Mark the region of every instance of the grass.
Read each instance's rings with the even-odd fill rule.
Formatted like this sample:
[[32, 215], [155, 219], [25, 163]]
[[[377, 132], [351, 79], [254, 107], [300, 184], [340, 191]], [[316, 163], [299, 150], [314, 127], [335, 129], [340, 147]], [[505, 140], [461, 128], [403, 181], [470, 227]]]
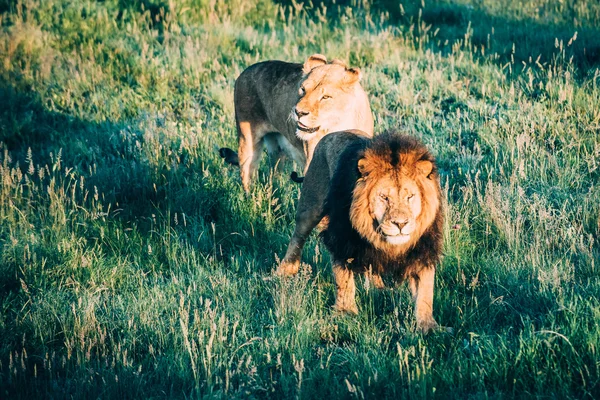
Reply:
[[[263, 0], [206, 1], [26, 1], [0, 1], [0, 293], [0, 397], [134, 398], [596, 398], [600, 397], [600, 283], [599, 274], [600, 244], [600, 87], [600, 8], [594, 1], [565, 2], [556, 0], [482, 1], [374, 2], [333, 3], [325, 0], [303, 8], [294, 2]], [[447, 201], [444, 256], [436, 284], [434, 316], [455, 331], [454, 335], [417, 335], [407, 288], [372, 290], [359, 285], [357, 318], [332, 314], [334, 290], [328, 255], [316, 237], [308, 243], [300, 276], [283, 282], [270, 276], [291, 235], [299, 187], [286, 178], [294, 165], [285, 165], [283, 174], [272, 174], [264, 162], [252, 194], [244, 196], [236, 169], [224, 167], [215, 149], [235, 144], [232, 91], [234, 79], [250, 64], [267, 58], [300, 61], [316, 51], [361, 67], [376, 119], [376, 132], [399, 127], [422, 139], [437, 156]]]

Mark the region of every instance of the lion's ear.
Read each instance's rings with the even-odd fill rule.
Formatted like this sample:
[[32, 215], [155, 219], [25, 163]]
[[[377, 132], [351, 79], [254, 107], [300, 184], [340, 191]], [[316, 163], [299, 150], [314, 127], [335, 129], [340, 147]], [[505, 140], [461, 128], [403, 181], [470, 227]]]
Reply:
[[417, 161], [416, 166], [417, 171], [419, 171], [423, 176], [428, 177], [431, 173], [433, 169], [433, 164], [431, 161], [425, 160], [419, 160], [421, 161]]
[[304, 74], [308, 74], [313, 69], [319, 66], [327, 64], [327, 60], [325, 56], [320, 54], [313, 54], [308, 58], [304, 64], [303, 69]]
[[350, 69], [346, 69], [346, 74], [345, 81], [348, 83], [354, 83], [360, 81], [362, 78], [362, 73], [359, 68], [348, 68]]
[[357, 166], [360, 174], [364, 177], [368, 175], [368, 171], [367, 168], [368, 162], [363, 158], [362, 158], [358, 160], [358, 164]]

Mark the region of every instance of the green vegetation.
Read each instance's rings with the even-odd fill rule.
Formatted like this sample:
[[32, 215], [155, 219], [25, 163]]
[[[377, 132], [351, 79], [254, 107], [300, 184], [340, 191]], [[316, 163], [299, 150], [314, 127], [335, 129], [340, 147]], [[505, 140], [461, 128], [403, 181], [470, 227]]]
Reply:
[[[0, 5], [0, 398], [85, 398], [469, 398], [600, 398], [600, 375], [600, 6], [596, 1], [524, 0], [402, 1], [354, 2], [348, 7], [325, 0], [303, 8], [295, 2], [263, 0], [134, 0], [5, 0]], [[308, 243], [300, 276], [283, 281], [270, 276], [290, 237], [299, 186], [288, 181], [293, 165], [274, 175], [263, 162], [258, 184], [249, 197], [244, 196], [236, 169], [224, 167], [215, 150], [222, 145], [235, 146], [232, 93], [234, 80], [245, 67], [264, 59], [302, 60], [314, 52], [344, 59], [365, 71], [363, 85], [371, 97], [377, 132], [400, 127], [421, 138], [436, 153], [448, 202], [444, 259], [437, 276], [434, 315], [441, 324], [454, 327], [454, 334], [417, 335], [406, 286], [378, 291], [359, 286], [359, 317], [332, 314], [334, 290], [328, 256], [316, 236]]]

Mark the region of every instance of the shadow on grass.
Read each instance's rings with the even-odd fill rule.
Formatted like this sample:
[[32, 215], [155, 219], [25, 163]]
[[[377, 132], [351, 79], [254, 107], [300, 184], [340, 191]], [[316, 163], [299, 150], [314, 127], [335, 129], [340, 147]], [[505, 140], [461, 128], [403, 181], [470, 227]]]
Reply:
[[[109, 199], [122, 205], [134, 204], [144, 197], [149, 203], [157, 200], [159, 196], [152, 188], [148, 166], [138, 162], [135, 141], [143, 142], [143, 135], [127, 130], [125, 125], [107, 121], [100, 123], [86, 121], [57, 112], [47, 110], [37, 94], [20, 91], [13, 86], [1, 84], [0, 92], [0, 124], [3, 128], [0, 135], [0, 141], [4, 142], [14, 163], [23, 168], [30, 148], [35, 168], [51, 165], [59, 154], [63, 166], [86, 178], [87, 183], [94, 186]], [[145, 212], [145, 208], [134, 207], [131, 212], [142, 216]]]
[[[151, 119], [131, 122], [93, 122], [48, 110], [37, 95], [0, 82], [0, 141], [4, 143], [11, 159], [10, 166], [19, 166], [23, 172], [28, 168], [28, 153], [31, 154], [36, 171], [48, 164], [50, 168], [60, 155], [62, 168], [85, 178], [85, 190], [93, 194], [96, 188], [105, 207], [110, 204], [113, 218], [124, 228], [133, 227], [143, 235], [150, 235], [157, 226], [157, 219], [175, 230], [178, 237], [189, 242], [201, 252], [210, 254], [225, 263], [241, 250], [250, 253], [258, 253], [260, 248], [275, 241], [277, 234], [268, 229], [260, 214], [240, 209], [240, 193], [232, 195], [230, 184], [221, 177], [225, 173], [220, 163], [207, 162], [207, 148], [187, 149], [180, 147], [178, 143], [147, 142], [146, 127], [161, 123]], [[253, 232], [252, 241], [242, 235], [231, 235], [231, 230]], [[197, 238], [211, 236], [210, 249], [205, 239], [201, 244]], [[188, 218], [186, 228], [183, 227], [182, 214]], [[179, 227], [176, 221], [175, 213], [179, 214]]]
[[[153, 123], [93, 122], [49, 110], [37, 94], [7, 83], [0, 83], [0, 139], [12, 160], [6, 164], [27, 171], [30, 152], [36, 169], [49, 165], [51, 170], [59, 152], [62, 160], [58, 178], [67, 168], [85, 178], [85, 189], [93, 195], [96, 186], [104, 205], [111, 204], [119, 213], [111, 213], [106, 222], [90, 223], [84, 228], [70, 231], [71, 223], [58, 238], [36, 234], [51, 229], [42, 218], [30, 220], [39, 248], [30, 248], [42, 266], [28, 265], [22, 250], [7, 263], [0, 262], [0, 304], [4, 310], [0, 331], [0, 379], [3, 395], [16, 398], [35, 397], [48, 392], [65, 394], [76, 387], [80, 396], [95, 396], [108, 390], [98, 377], [85, 383], [77, 380], [86, 372], [72, 361], [53, 364], [54, 372], [50, 374], [42, 362], [45, 353], [62, 355], [66, 352], [64, 334], [60, 329], [46, 333], [48, 341], [39, 340], [22, 311], [42, 305], [42, 301], [31, 302], [31, 294], [40, 298], [64, 297], [62, 304], [76, 304], [80, 288], [112, 285], [103, 281], [102, 270], [114, 267], [114, 273], [124, 278], [113, 287], [120, 297], [129, 289], [125, 274], [149, 276], [152, 285], [159, 287], [163, 281], [173, 281], [172, 273], [179, 277], [208, 276], [212, 265], [198, 263], [209, 271], [204, 275], [186, 271], [187, 266], [171, 267], [173, 253], [157, 245], [152, 255], [129, 254], [128, 240], [140, 242], [131, 248], [145, 247], [147, 242], [161, 243], [155, 237], [171, 235], [183, 243], [178, 249], [192, 247], [203, 257], [214, 257], [214, 266], [223, 270], [217, 275], [238, 274], [238, 270], [229, 267], [230, 260], [241, 253], [262, 273], [270, 268], [264, 249], [277, 240], [278, 234], [269, 229], [259, 214], [247, 209], [240, 210], [238, 194], [231, 193], [231, 183], [224, 180], [221, 165], [209, 159], [206, 148], [185, 150], [161, 143], [166, 147], [156, 159], [149, 159], [147, 143], [143, 128]], [[55, 248], [68, 241], [85, 241], [90, 251], [98, 251], [95, 227], [103, 227], [108, 238], [113, 223], [122, 234], [134, 225], [136, 232], [121, 242], [111, 239], [100, 242], [99, 253], [105, 256], [114, 251], [120, 262], [107, 266], [113, 259], [106, 256], [107, 265], [76, 266], [70, 270], [61, 264], [69, 262]], [[150, 372], [141, 375], [118, 369], [119, 379], [141, 387], [167, 388], [183, 393], [190, 384], [182, 375], [174, 374], [166, 384]], [[256, 287], [245, 292], [246, 302], [252, 305], [255, 320], [268, 320], [273, 301], [268, 292]], [[18, 377], [7, 383], [9, 359], [17, 350], [26, 349], [31, 356]], [[108, 337], [118, 342], [127, 340], [126, 317], [115, 319]], [[0, 249], [5, 250], [16, 227], [0, 220]], [[42, 189], [38, 205], [28, 206], [28, 215], [53, 207], [52, 201]], [[202, 297], [221, 301], [224, 293], [209, 289], [220, 287], [206, 284]], [[175, 211], [190, 216], [186, 227], [172, 223]], [[88, 365], [103, 371], [102, 358], [94, 353]], [[107, 313], [121, 313], [119, 303], [106, 300]], [[229, 234], [232, 229], [255, 232], [252, 238]], [[62, 326], [51, 321], [64, 318], [49, 312], [47, 326]], [[138, 362], [149, 357], [139, 349], [134, 356]], [[153, 256], [163, 264], [155, 271], [147, 265], [155, 263]], [[143, 334], [153, 344], [153, 330]], [[238, 267], [241, 281], [245, 283], [243, 267]], [[26, 242], [30, 239], [18, 233], [14, 236]], [[99, 271], [94, 278], [89, 277], [91, 269]], [[213, 239], [198, 241], [200, 234]], [[67, 215], [79, 222], [82, 217]], [[198, 264], [190, 263], [189, 268], [197, 268]], [[130, 261], [137, 257], [136, 265]]]

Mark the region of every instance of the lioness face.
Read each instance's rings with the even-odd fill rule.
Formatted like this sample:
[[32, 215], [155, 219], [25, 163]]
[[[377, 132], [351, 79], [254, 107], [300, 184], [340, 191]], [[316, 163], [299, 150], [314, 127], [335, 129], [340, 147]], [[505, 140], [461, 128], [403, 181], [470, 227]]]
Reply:
[[370, 200], [370, 210], [373, 220], [375, 231], [379, 233], [386, 242], [393, 245], [398, 245], [407, 243], [410, 239], [417, 226], [417, 219], [421, 212], [422, 206], [420, 191], [414, 180], [407, 176], [402, 175], [397, 177], [390, 176], [384, 177], [378, 181], [371, 193]]
[[345, 127], [352, 120], [347, 113], [357, 109], [355, 104], [357, 97], [354, 92], [356, 85], [359, 85], [360, 72], [356, 69], [348, 69], [340, 64], [333, 63], [319, 66], [311, 70], [300, 83], [299, 90], [299, 100], [295, 108], [292, 112], [292, 118], [297, 122], [297, 136], [303, 140], [308, 140], [317, 132], [324, 134], [335, 131], [352, 128], [352, 126]]

